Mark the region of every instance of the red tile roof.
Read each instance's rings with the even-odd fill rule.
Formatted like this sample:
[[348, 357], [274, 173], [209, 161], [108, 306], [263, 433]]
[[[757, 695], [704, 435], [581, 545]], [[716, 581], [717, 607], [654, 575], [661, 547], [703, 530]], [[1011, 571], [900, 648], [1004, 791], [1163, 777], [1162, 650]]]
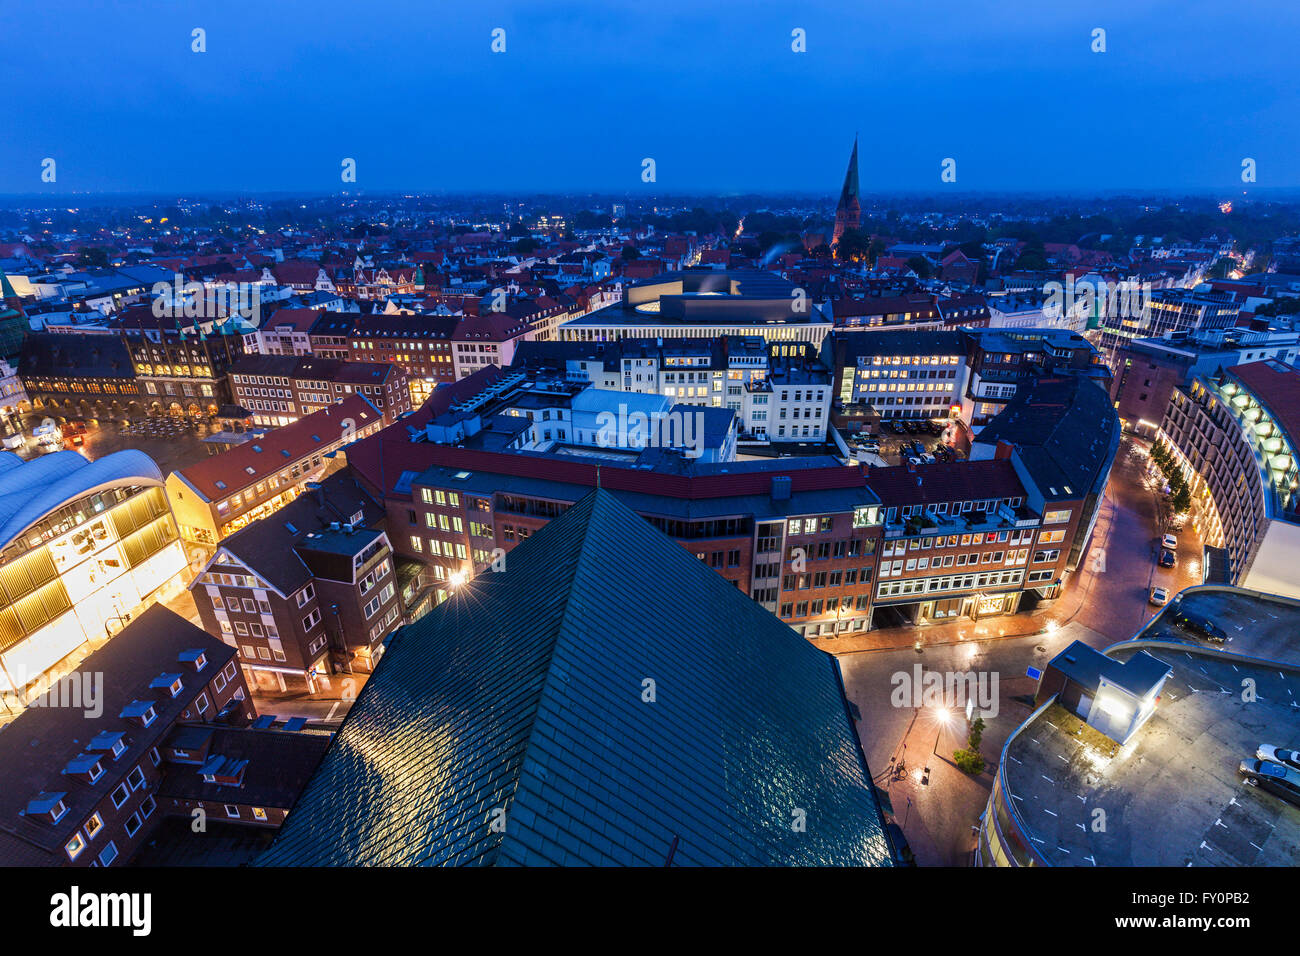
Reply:
[[379, 412], [362, 394], [353, 393], [337, 403], [216, 455], [176, 472], [211, 502], [226, 497], [283, 470], [318, 449], [332, 445], [340, 440], [349, 420], [353, 430], [358, 431], [379, 419]]
[[1240, 382], [1266, 406], [1274, 420], [1285, 433], [1293, 447], [1300, 442], [1300, 371], [1274, 360], [1239, 365], [1228, 369], [1228, 374]]

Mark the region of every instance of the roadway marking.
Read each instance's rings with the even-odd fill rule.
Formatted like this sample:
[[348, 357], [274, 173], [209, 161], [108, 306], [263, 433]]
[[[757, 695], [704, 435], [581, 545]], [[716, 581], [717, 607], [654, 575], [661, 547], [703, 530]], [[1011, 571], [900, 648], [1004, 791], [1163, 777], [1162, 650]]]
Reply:
[[1248, 841], [1250, 845], [1259, 851], [1263, 853], [1263, 848], [1253, 843], [1253, 841]]
[[1045, 807], [1043, 811], [1047, 813], [1055, 817], [1059, 816], [1055, 812], [1048, 810]]
[[335, 702], [323, 720], [327, 721], [331, 720], [337, 710], [341, 705], [341, 701], [339, 702]]
[[1097, 865], [1095, 860], [1092, 856], [1087, 856], [1083, 858], [1091, 863], [1094, 867]]
[[1019, 764], [1023, 763], [1016, 758], [1009, 756], [1008, 754], [1008, 759], [1009, 759], [1018, 764]]
[[1040, 774], [1041, 777], [1049, 782], [1054, 784], [1056, 781], [1051, 778], [1044, 775]]

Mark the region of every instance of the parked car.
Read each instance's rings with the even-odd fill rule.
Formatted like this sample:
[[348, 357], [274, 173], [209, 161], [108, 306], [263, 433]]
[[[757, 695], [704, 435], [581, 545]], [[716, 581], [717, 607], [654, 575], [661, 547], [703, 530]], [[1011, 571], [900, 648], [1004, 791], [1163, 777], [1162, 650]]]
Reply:
[[1161, 567], [1168, 568], [1174, 567], [1176, 563], [1176, 556], [1174, 552], [1167, 549], [1162, 549], [1158, 562]]
[[1180, 607], [1173, 616], [1172, 621], [1174, 625], [1214, 643], [1226, 643], [1226, 633], [1210, 619]]
[[1150, 592], [1149, 597], [1149, 603], [1156, 606], [1163, 606], [1168, 602], [1169, 596], [1169, 592], [1167, 588], [1161, 587], [1153, 587]]
[[1300, 773], [1270, 761], [1257, 759], [1246, 759], [1240, 763], [1239, 772], [1245, 776], [1248, 783], [1265, 790], [1300, 807]]
[[1261, 760], [1278, 764], [1300, 773], [1300, 753], [1294, 750], [1278, 748], [1272, 745], [1260, 744], [1255, 755]]
[[1172, 534], [1167, 533], [1163, 535], [1162, 544], [1163, 548], [1176, 552], [1177, 551], [1178, 543], [1177, 538]]

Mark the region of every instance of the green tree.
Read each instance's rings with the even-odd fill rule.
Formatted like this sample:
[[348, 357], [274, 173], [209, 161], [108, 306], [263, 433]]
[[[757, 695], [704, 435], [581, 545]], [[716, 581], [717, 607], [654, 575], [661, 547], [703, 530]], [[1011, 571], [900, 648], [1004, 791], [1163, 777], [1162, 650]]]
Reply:
[[933, 271], [929, 260], [922, 256], [919, 255], [910, 257], [905, 264], [921, 279], [927, 279], [931, 277]]
[[982, 717], [975, 717], [971, 724], [968, 739], [968, 745], [971, 750], [978, 751], [982, 738], [982, 732], [985, 726], [985, 723]]
[[985, 765], [985, 758], [976, 751], [965, 749], [954, 750], [953, 759], [959, 769], [968, 774], [975, 775], [983, 772]]
[[868, 258], [870, 243], [869, 238], [859, 229], [846, 229], [836, 244], [835, 251], [836, 257], [844, 261], [861, 261]]

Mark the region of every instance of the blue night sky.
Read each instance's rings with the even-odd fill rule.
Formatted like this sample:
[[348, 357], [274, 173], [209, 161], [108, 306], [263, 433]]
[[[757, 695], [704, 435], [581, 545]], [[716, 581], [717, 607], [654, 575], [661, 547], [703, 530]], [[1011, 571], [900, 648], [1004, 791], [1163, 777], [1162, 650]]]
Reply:
[[[1300, 4], [1083, 0], [762, 2], [485, 2], [317, 0], [310, 2], [50, 2], [34, 6], [8, 2], [0, 12], [0, 53], [6, 96], [0, 151], [0, 192], [164, 191], [336, 191], [342, 157], [355, 157], [361, 189], [657, 192], [837, 192], [854, 132], [860, 131], [863, 191], [938, 190], [941, 159], [956, 157], [959, 190], [1239, 189], [1242, 157], [1258, 161], [1258, 187], [1300, 187], [1300, 73], [1295, 69]], [[58, 161], [57, 184], [39, 181], [43, 157]], [[658, 183], [641, 183], [641, 158], [656, 159]], [[492, 28], [506, 29], [507, 53], [489, 52]], [[806, 29], [808, 53], [791, 53], [791, 29]], [[207, 30], [207, 53], [190, 52], [193, 28]], [[1090, 52], [1094, 27], [1106, 28], [1106, 53]]]

